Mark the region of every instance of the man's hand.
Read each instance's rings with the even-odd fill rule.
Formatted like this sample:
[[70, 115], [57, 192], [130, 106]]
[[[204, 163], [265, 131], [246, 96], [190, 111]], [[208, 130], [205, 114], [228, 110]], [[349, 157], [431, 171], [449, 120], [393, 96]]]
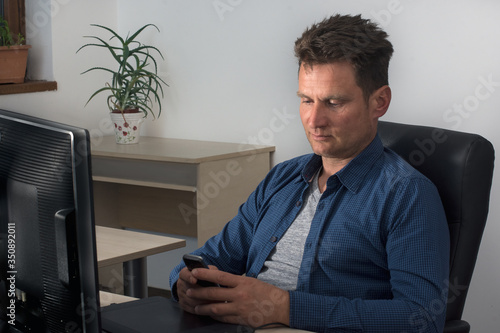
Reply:
[[[289, 326], [289, 296], [288, 292], [272, 285], [256, 279], [219, 271], [213, 266], [208, 269], [195, 269], [191, 272], [185, 268], [180, 272], [177, 287], [180, 306], [186, 311], [200, 315], [208, 315], [220, 321], [257, 327], [271, 323], [279, 323]], [[196, 284], [198, 279], [213, 282], [225, 287], [201, 287]]]
[[[203, 300], [197, 300], [197, 299], [186, 296], [186, 291], [189, 289], [204, 288], [196, 283], [199, 281], [197, 279], [187, 267], [186, 267], [181, 270], [179, 274], [179, 278], [177, 282], [177, 295], [179, 299], [179, 304], [183, 310], [195, 314], [195, 307], [198, 305], [203, 304]], [[210, 265], [208, 269], [214, 270], [218, 270], [215, 266]]]

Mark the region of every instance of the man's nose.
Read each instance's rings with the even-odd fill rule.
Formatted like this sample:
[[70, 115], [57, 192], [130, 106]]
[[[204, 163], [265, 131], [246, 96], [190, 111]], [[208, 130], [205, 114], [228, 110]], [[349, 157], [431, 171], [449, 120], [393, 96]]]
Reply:
[[319, 103], [315, 103], [312, 107], [310, 111], [310, 117], [309, 115], [308, 125], [312, 128], [319, 128], [324, 127], [327, 125], [328, 121], [327, 114], [327, 110]]

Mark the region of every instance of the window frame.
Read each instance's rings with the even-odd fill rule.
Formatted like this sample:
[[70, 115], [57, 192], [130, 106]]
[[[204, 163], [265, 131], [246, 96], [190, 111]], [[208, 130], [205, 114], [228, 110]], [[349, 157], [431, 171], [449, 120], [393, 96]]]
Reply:
[[[25, 0], [0, 0], [0, 12], [9, 23], [9, 27], [12, 33], [17, 36], [18, 32], [25, 36], [26, 36]], [[6, 84], [0, 84], [0, 95], [14, 94], [36, 92], [57, 90], [57, 82], [53, 81], [37, 80], [28, 80], [26, 78], [24, 83]]]

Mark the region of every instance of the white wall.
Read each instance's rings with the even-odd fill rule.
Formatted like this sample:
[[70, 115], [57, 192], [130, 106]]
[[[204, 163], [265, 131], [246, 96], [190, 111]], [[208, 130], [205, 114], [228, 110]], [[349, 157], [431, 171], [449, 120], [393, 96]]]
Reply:
[[[90, 52], [75, 54], [79, 47], [85, 42], [83, 36], [95, 32], [88, 24], [93, 23], [107, 24], [113, 27], [117, 26], [117, 8], [116, 1], [110, 1], [52, 0], [37, 1], [36, 7], [32, 0], [27, 0], [27, 12], [34, 12], [33, 17], [27, 18], [27, 42], [30, 43], [31, 36], [37, 36], [48, 30], [47, 26], [51, 26], [52, 36], [44, 36], [44, 41], [48, 44], [52, 43], [52, 62], [46, 65], [53, 68], [53, 78], [49, 72], [45, 78], [57, 80], [58, 90], [54, 92], [35, 93], [0, 96], [0, 107], [14, 111], [17, 111], [95, 130], [100, 128], [102, 120], [108, 118], [105, 112], [99, 108], [99, 103], [84, 108], [85, 103], [97, 86], [105, 83], [107, 78], [97, 75], [91, 76], [80, 76], [81, 72], [94, 65], [98, 55]], [[104, 95], [99, 99], [104, 103]], [[43, 48], [44, 44], [37, 47]]]
[[[500, 122], [500, 3], [492, 0], [466, 1], [444, 1], [378, 0], [374, 1], [278, 0], [154, 0], [143, 2], [129, 0], [111, 1], [51, 0], [59, 8], [53, 14], [52, 31], [54, 76], [59, 86], [59, 91], [0, 97], [0, 107], [29, 113], [89, 128], [95, 133], [109, 131], [102, 123], [107, 118], [103, 97], [83, 107], [90, 93], [106, 79], [99, 76], [79, 76], [80, 72], [103, 59], [92, 53], [74, 53], [84, 41], [82, 35], [96, 32], [89, 27], [89, 23], [104, 23], [125, 32], [150, 22], [160, 26], [161, 34], [147, 33], [145, 37], [160, 48], [167, 59], [159, 68], [171, 87], [167, 89], [164, 113], [158, 121], [147, 122], [143, 132], [149, 135], [206, 140], [271, 144], [276, 145], [275, 163], [309, 151], [298, 116], [297, 81], [297, 68], [293, 53], [293, 42], [307, 25], [335, 12], [356, 14], [360, 13], [379, 22], [390, 35], [396, 51], [390, 69], [390, 81], [393, 91], [393, 102], [385, 120], [429, 125], [478, 133], [489, 139], [500, 150], [500, 132], [496, 128]], [[500, 179], [496, 174], [492, 191], [490, 213], [464, 315], [471, 324], [474, 332], [494, 332], [500, 324], [500, 288], [496, 285], [500, 274], [500, 244], [496, 239], [500, 234], [498, 199]], [[150, 9], [143, 9], [146, 3]]]

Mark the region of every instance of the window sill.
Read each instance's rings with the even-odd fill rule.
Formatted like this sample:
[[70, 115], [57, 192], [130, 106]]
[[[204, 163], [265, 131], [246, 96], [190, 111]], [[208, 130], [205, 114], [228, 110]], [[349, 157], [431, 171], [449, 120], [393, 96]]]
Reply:
[[0, 95], [15, 94], [36, 92], [49, 91], [57, 90], [57, 81], [25, 81], [27, 82], [16, 84], [0, 84]]

